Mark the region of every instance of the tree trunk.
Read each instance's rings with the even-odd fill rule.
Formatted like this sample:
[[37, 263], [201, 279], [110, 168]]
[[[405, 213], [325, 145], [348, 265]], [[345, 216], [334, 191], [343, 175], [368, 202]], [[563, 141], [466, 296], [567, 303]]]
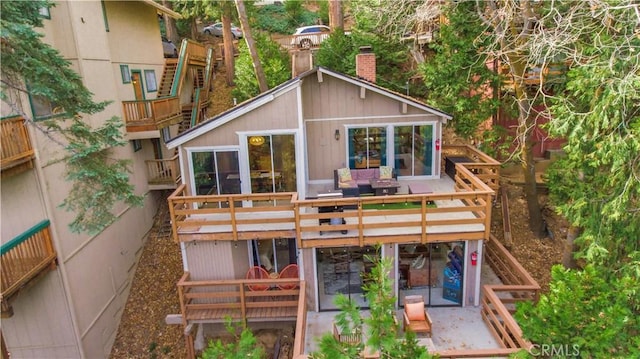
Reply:
[[[544, 238], [546, 235], [546, 226], [543, 219], [538, 199], [536, 178], [535, 175], [535, 165], [533, 153], [533, 144], [530, 127], [528, 127], [523, 150], [523, 162], [522, 162], [524, 178], [524, 190], [529, 216], [529, 225], [530, 229], [537, 238]], [[527, 123], [530, 121], [524, 121]]]
[[197, 27], [196, 19], [194, 17], [190, 22], [191, 38], [193, 39], [197, 39], [198, 32]]
[[546, 235], [546, 226], [543, 219], [538, 199], [536, 178], [535, 175], [535, 165], [533, 153], [533, 145], [532, 130], [536, 123], [536, 115], [532, 113], [533, 109], [532, 102], [528, 95], [524, 81], [526, 65], [523, 61], [524, 57], [514, 54], [509, 56], [509, 64], [511, 68], [511, 72], [514, 76], [514, 91], [516, 96], [518, 108], [518, 142], [521, 151], [520, 155], [522, 163], [524, 182], [524, 192], [529, 214], [529, 227], [533, 234], [538, 238], [544, 238]]
[[222, 22], [223, 26], [223, 42], [224, 60], [226, 72], [226, 79], [227, 85], [232, 86], [234, 85], [235, 71], [235, 51], [233, 41], [233, 36], [231, 30], [231, 12], [232, 8], [225, 3], [223, 6]]
[[342, 0], [329, 0], [329, 25], [332, 30], [339, 28], [344, 29], [344, 18], [342, 8]]
[[[179, 37], [176, 25], [175, 19], [170, 16], [163, 14], [164, 24], [165, 22], [166, 37], [174, 43], [178, 48], [180, 47], [179, 42]], [[165, 7], [172, 10], [172, 5], [171, 1], [167, 0], [163, 0], [162, 2]]]
[[563, 258], [562, 262], [563, 266], [567, 268], [574, 269], [578, 267], [577, 263], [574, 257], [575, 250], [575, 246], [574, 241], [578, 237], [580, 233], [580, 229], [574, 226], [570, 226], [568, 230], [564, 245], [563, 252]]
[[254, 68], [258, 82], [260, 92], [262, 93], [267, 91], [269, 89], [267, 82], [257, 51], [251, 32], [243, 0], [237, 0], [235, 1], [244, 37], [252, 59]]

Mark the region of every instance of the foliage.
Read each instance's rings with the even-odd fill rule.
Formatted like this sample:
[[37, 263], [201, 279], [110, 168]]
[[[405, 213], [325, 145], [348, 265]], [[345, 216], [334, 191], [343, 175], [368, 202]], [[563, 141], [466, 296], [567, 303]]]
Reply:
[[376, 56], [376, 78], [379, 85], [394, 91], [405, 92], [407, 82], [413, 73], [409, 71], [404, 71], [403, 68], [408, 58], [406, 49], [398, 40], [391, 39], [378, 34], [364, 32], [356, 27], [348, 35], [337, 30], [332, 33], [329, 38], [323, 41], [317, 55], [316, 61], [317, 65], [326, 67], [336, 71], [355, 76], [355, 58], [362, 46], [371, 46], [372, 50]]
[[561, 266], [554, 266], [552, 270], [552, 280], [549, 294], [542, 295], [537, 305], [527, 302], [521, 302], [516, 313], [516, 318], [527, 338], [535, 343], [560, 346], [567, 345], [571, 348], [575, 345], [581, 357], [586, 358], [640, 357], [640, 323], [638, 314], [627, 305], [637, 293], [629, 290], [636, 285], [637, 277], [625, 276], [615, 281], [610, 281], [606, 272], [590, 264], [582, 271], [565, 269]]
[[[272, 88], [283, 83], [291, 78], [291, 72], [290, 61], [287, 53], [281, 49], [278, 43], [271, 40], [268, 36], [261, 34], [255, 34], [255, 41], [260, 59], [262, 64], [269, 88]], [[240, 54], [236, 61], [236, 76], [235, 80], [236, 86], [233, 90], [233, 94], [239, 101], [243, 101], [258, 95], [260, 93], [251, 57], [245, 42], [240, 45]]]
[[[404, 333], [404, 338], [399, 338], [399, 329], [395, 316], [395, 303], [397, 299], [393, 294], [393, 284], [390, 274], [392, 266], [392, 259], [375, 256], [365, 255], [364, 260], [374, 264], [369, 274], [363, 274], [363, 289], [369, 305], [370, 316], [363, 318], [357, 305], [342, 294], [338, 295], [335, 302], [340, 311], [336, 318], [336, 324], [342, 332], [362, 332], [363, 328], [367, 328], [367, 340], [366, 344], [369, 350], [381, 352], [381, 358], [408, 359], [424, 359], [431, 358], [426, 348], [418, 345], [415, 333], [408, 331]], [[311, 354], [310, 358], [318, 359], [331, 358], [360, 358], [359, 354], [364, 348], [364, 343], [352, 344], [338, 342], [331, 334], [327, 333], [321, 338], [319, 351]]]
[[256, 9], [255, 14], [255, 28], [271, 33], [286, 34], [292, 34], [297, 27], [311, 25], [317, 23], [319, 17], [316, 13], [309, 11], [303, 6], [303, 2], [291, 0], [284, 3], [290, 6], [300, 6], [301, 8], [297, 10], [293, 18], [285, 8], [285, 6], [276, 4], [263, 6]]
[[[566, 139], [565, 156], [552, 165], [548, 177], [551, 199], [559, 212], [575, 226], [581, 228], [581, 235], [575, 240], [579, 248], [578, 254], [587, 265], [582, 271], [568, 271], [554, 268], [550, 292], [537, 306], [520, 308], [519, 321], [526, 335], [536, 341], [562, 341], [580, 344], [581, 357], [639, 357], [640, 337], [640, 300], [640, 241], [640, 94], [640, 58], [637, 53], [640, 41], [636, 34], [637, 18], [630, 2], [621, 1], [614, 6], [607, 3], [589, 4], [578, 2], [556, 7], [548, 3], [545, 11], [553, 15], [546, 18], [547, 36], [540, 36], [540, 42], [545, 44], [543, 53], [548, 57], [572, 59], [563, 90], [547, 97], [552, 116], [548, 127], [551, 134]], [[555, 33], [558, 29], [571, 29], [559, 36]]]
[[492, 41], [490, 35], [484, 34], [485, 29], [481, 22], [476, 16], [472, 16], [475, 11], [475, 4], [468, 2], [449, 7], [446, 12], [449, 23], [440, 25], [438, 41], [430, 43], [429, 47], [432, 53], [420, 67], [427, 93], [426, 102], [454, 116], [453, 126], [457, 134], [467, 137], [474, 137], [480, 124], [490, 118], [497, 110], [500, 102], [490, 94], [497, 87], [498, 77], [487, 65], [490, 61], [488, 54], [476, 50], [486, 46]]
[[[240, 324], [234, 325], [230, 317], [225, 320], [225, 327], [228, 333], [232, 335], [234, 339], [227, 344], [223, 343], [221, 339], [214, 341], [210, 340], [207, 347], [203, 352], [201, 358], [204, 359], [244, 359], [248, 358], [253, 359], [259, 359], [266, 358], [266, 354], [263, 347], [259, 346], [255, 337], [249, 328], [242, 329]], [[239, 336], [236, 334], [239, 329], [241, 332]]]
[[[558, 209], [573, 225], [582, 228], [582, 233], [577, 242], [583, 250], [580, 255], [590, 262], [613, 268], [630, 265], [639, 266], [629, 258], [640, 251], [640, 138], [640, 60], [637, 52], [640, 47], [640, 39], [633, 34], [637, 21], [633, 9], [602, 9], [592, 17], [589, 5], [574, 10], [574, 23], [583, 29], [572, 45], [573, 56], [582, 60], [579, 66], [573, 66], [567, 75], [568, 81], [564, 92], [550, 99], [553, 116], [549, 128], [552, 134], [568, 139], [564, 149], [567, 156], [558, 161], [549, 176], [551, 197]], [[600, 30], [602, 17], [617, 19], [615, 28]], [[581, 17], [576, 16], [578, 11], [582, 13]]]
[[[41, 41], [43, 36], [33, 29], [42, 26], [42, 19], [39, 14], [39, 8], [53, 6], [49, 1], [1, 1], [0, 5], [2, 49], [1, 54], [2, 70], [2, 100], [9, 104], [13, 111], [23, 116], [27, 121], [51, 140], [65, 148], [67, 156], [66, 179], [72, 182], [72, 188], [61, 206], [70, 211], [75, 211], [76, 216], [69, 226], [75, 232], [97, 233], [116, 219], [110, 211], [116, 202], [123, 201], [130, 205], [142, 205], [142, 197], [136, 196], [133, 187], [128, 181], [129, 164], [127, 160], [111, 158], [113, 148], [125, 145], [121, 132], [122, 122], [114, 118], [108, 120], [100, 127], [94, 130], [83, 118], [83, 114], [89, 115], [98, 113], [106, 107], [107, 102], [93, 103], [92, 95], [84, 86], [79, 75], [72, 70], [68, 61], [64, 60], [58, 51]], [[44, 98], [61, 109], [62, 114], [43, 122], [36, 122], [25, 113], [19, 104], [12, 102], [10, 93], [17, 92]]]
[[355, 75], [355, 53], [357, 50], [353, 42], [351, 37], [345, 34], [343, 30], [338, 29], [333, 31], [330, 36], [322, 42], [321, 46], [316, 55], [316, 60], [317, 64], [345, 74]]

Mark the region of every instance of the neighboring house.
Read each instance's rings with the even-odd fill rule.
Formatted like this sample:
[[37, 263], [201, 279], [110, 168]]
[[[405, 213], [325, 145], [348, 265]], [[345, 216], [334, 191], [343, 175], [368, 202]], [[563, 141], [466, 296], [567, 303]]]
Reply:
[[[3, 358], [10, 353], [12, 358], [105, 358], [109, 355], [129, 292], [136, 264], [160, 201], [164, 200], [162, 193], [154, 190], [176, 188], [176, 181], [180, 178], [176, 160], [161, 142], [177, 132], [184, 113], [190, 122], [197, 123], [204, 103], [198, 97], [206, 97], [210, 86], [211, 52], [200, 45], [189, 41], [182, 42], [179, 59], [164, 59], [157, 13], [176, 17], [180, 15], [149, 0], [135, 1], [58, 1], [55, 6], [44, 10], [44, 41], [55, 47], [81, 76], [84, 84], [94, 95], [95, 101], [112, 101], [103, 112], [85, 117], [95, 126], [116, 115], [125, 122], [129, 146], [115, 149], [114, 156], [131, 160], [131, 181], [137, 194], [144, 196], [144, 206], [140, 208], [117, 204], [113, 210], [118, 219], [98, 234], [92, 235], [71, 233], [68, 226], [75, 215], [59, 208], [72, 185], [64, 179], [65, 167], [63, 149], [17, 116], [6, 103], [2, 104], [1, 134], [2, 138], [1, 220], [2, 226], [2, 338]], [[37, 99], [22, 95], [10, 94], [14, 104], [37, 120], [53, 116], [53, 109]]]
[[[393, 279], [400, 306], [405, 294], [423, 294], [429, 306], [462, 306], [479, 304], [483, 241], [489, 238], [492, 199], [497, 183], [499, 163], [470, 147], [449, 148], [442, 145], [442, 127], [452, 116], [413, 99], [375, 85], [375, 54], [361, 52], [356, 59], [358, 79], [321, 67], [310, 70], [183, 133], [166, 143], [170, 149], [178, 149], [183, 183], [169, 199], [174, 236], [181, 246], [185, 275], [179, 284], [183, 323], [188, 334], [196, 323], [219, 321], [235, 307], [246, 319], [296, 320], [296, 302], [284, 299], [290, 292], [267, 291], [265, 302], [254, 292], [282, 285], [277, 282], [257, 287], [244, 281], [260, 273], [265, 280], [281, 277], [287, 266], [297, 264], [307, 306], [312, 310], [333, 310], [335, 294], [344, 293], [366, 309], [360, 274], [371, 269], [366, 255], [394, 257]], [[374, 190], [365, 179], [362, 186], [353, 186], [337, 174], [380, 177], [390, 168], [389, 176], [398, 178], [400, 188]], [[214, 293], [225, 290], [226, 300]], [[337, 188], [344, 196], [334, 197]]]

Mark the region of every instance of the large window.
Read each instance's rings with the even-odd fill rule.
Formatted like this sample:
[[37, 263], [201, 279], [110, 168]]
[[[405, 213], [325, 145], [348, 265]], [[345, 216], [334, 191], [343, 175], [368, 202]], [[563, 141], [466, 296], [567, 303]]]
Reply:
[[279, 238], [275, 239], [255, 240], [251, 241], [253, 260], [252, 266], [259, 266], [271, 273], [280, 273], [284, 268], [290, 264], [297, 264], [297, 257], [296, 242], [294, 238]]
[[360, 128], [348, 128], [348, 138], [349, 168], [361, 169], [362, 168], [376, 168], [387, 165], [386, 152], [386, 144], [387, 132], [385, 127], [364, 127]]
[[238, 161], [238, 152], [234, 150], [212, 150], [210, 151], [192, 152], [191, 156], [194, 192], [197, 195], [210, 195], [231, 194], [240, 193], [240, 181]]
[[394, 127], [394, 151], [395, 161], [394, 166], [400, 176], [410, 176], [433, 175], [434, 171], [434, 126], [430, 124], [425, 125], [416, 125], [398, 126]]
[[249, 159], [250, 173], [251, 193], [296, 192], [296, 178], [295, 139], [293, 134], [288, 135], [275, 135], [253, 136], [247, 137], [247, 142]]

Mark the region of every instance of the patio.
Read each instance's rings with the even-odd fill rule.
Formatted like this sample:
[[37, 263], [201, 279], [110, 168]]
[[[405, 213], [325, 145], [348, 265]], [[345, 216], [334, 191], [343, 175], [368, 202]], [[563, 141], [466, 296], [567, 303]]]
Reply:
[[[490, 329], [482, 318], [482, 306], [468, 306], [466, 307], [427, 307], [429, 314], [433, 321], [433, 334], [430, 342], [424, 338], [418, 337], [420, 344], [430, 347], [432, 345], [436, 351], [486, 349], [497, 349], [502, 347], [492, 334]], [[310, 354], [318, 349], [318, 341], [326, 333], [331, 333], [333, 320], [338, 311], [324, 312], [307, 311], [306, 330], [304, 348], [304, 354]], [[491, 268], [485, 264], [482, 269], [481, 285], [503, 284]], [[398, 323], [402, 323], [403, 310], [399, 308], [396, 312]], [[363, 311], [364, 315], [368, 316], [368, 311]], [[402, 324], [400, 330], [402, 334]]]

